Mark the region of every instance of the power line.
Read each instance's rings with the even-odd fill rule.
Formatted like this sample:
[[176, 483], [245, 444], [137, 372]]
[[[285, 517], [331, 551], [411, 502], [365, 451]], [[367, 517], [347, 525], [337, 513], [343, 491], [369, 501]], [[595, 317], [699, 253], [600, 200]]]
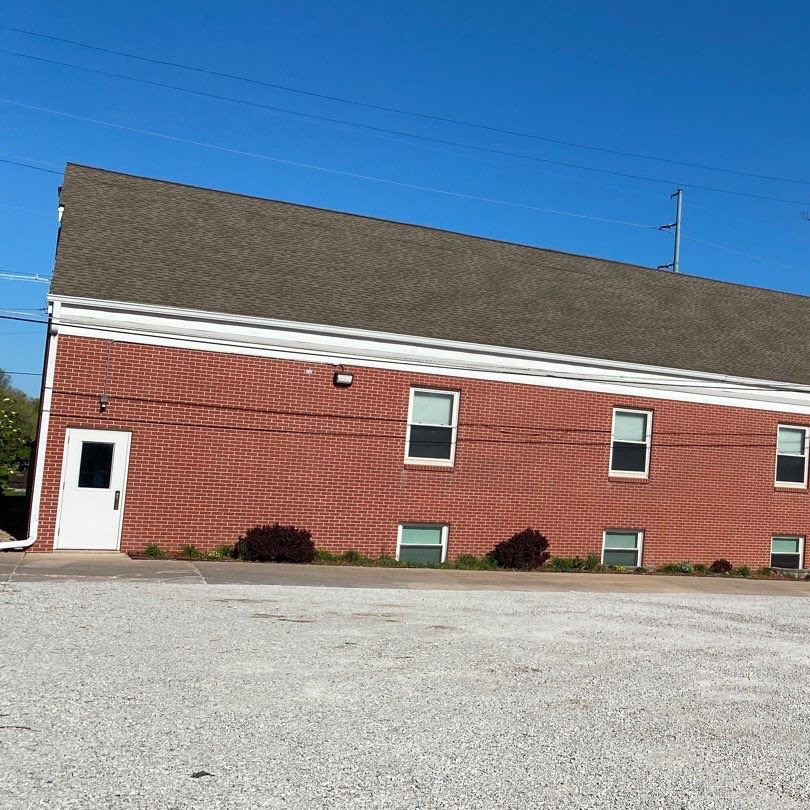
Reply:
[[0, 271], [0, 279], [18, 281], [30, 281], [49, 284], [51, 280], [49, 277], [44, 277], [37, 274], [30, 275], [28, 274], [22, 274]]
[[[752, 385], [733, 383], [718, 383], [714, 381], [667, 380], [653, 381], [643, 378], [628, 376], [603, 376], [567, 374], [496, 366], [484, 367], [477, 365], [450, 364], [407, 357], [377, 358], [382, 363], [418, 366], [447, 370], [486, 371], [520, 377], [532, 376], [563, 381], [599, 383], [623, 386], [636, 386], [664, 390], [671, 388], [724, 392], [729, 391], [742, 391], [810, 394], [810, 387], [800, 388], [790, 384], [769, 383], [765, 381]], [[169, 335], [130, 328], [98, 324], [92, 324], [60, 318], [55, 322], [59, 326], [75, 327], [141, 337], [168, 337], [177, 342], [195, 343], [216, 340], [216, 336], [190, 336], [173, 334]], [[325, 350], [272, 346], [236, 341], [222, 341], [223, 345], [233, 348], [255, 349], [260, 348], [290, 355], [303, 355], [316, 358], [327, 357], [335, 359], [338, 363], [366, 359], [362, 356]], [[0, 319], [47, 325], [48, 321], [29, 316], [0, 314]]]
[[560, 161], [498, 149], [364, 124], [250, 101], [126, 75], [4, 49], [0, 49], [3, 53], [36, 61], [63, 66], [83, 71], [203, 97], [334, 124], [353, 127], [389, 136], [397, 136], [473, 150], [484, 153], [493, 154], [626, 178], [674, 186], [682, 186], [717, 193], [791, 204], [808, 205], [810, 201], [785, 198], [702, 185], [675, 180], [633, 174]]
[[19, 375], [32, 376], [42, 376], [41, 372], [12, 371], [7, 371], [9, 370], [2, 369], [3, 372], [9, 375], [13, 375], [15, 376]]
[[806, 272], [806, 270], [784, 263], [745, 252], [715, 243], [700, 239], [684, 234], [682, 237], [691, 241], [709, 246], [743, 256], [765, 262], [799, 272]]
[[8, 99], [0, 98], [0, 103], [7, 104], [136, 133], [242, 156], [271, 161], [277, 163], [344, 176], [460, 198], [553, 214], [568, 216], [583, 219], [654, 230], [658, 227], [647, 224], [605, 218], [546, 208], [504, 200], [397, 181], [300, 162], [283, 159], [263, 154], [236, 149], [132, 127], [43, 107], [23, 103]]
[[13, 160], [0, 158], [0, 163], [8, 164], [26, 168], [43, 172], [52, 174], [61, 175], [62, 172], [28, 164]]
[[576, 148], [621, 156], [660, 162], [760, 179], [796, 184], [807, 186], [807, 181], [737, 170], [705, 164], [695, 163], [639, 153], [612, 149], [563, 140], [517, 130], [502, 128], [470, 121], [381, 105], [377, 105], [348, 98], [319, 93], [248, 77], [165, 60], [160, 60], [131, 53], [93, 45], [78, 41], [44, 34], [14, 27], [5, 27], [6, 30], [32, 37], [60, 42], [91, 50], [125, 57], [152, 64], [177, 68], [207, 75], [239, 81], [278, 90], [370, 109], [458, 125]]

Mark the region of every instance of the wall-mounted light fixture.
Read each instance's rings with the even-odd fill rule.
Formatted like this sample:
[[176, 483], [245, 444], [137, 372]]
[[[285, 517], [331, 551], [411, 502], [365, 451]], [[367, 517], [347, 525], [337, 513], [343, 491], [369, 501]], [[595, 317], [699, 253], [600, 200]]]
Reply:
[[99, 394], [99, 409], [102, 413], [106, 411], [109, 405], [109, 395], [105, 393]]
[[345, 371], [337, 371], [333, 377], [333, 382], [336, 387], [350, 387], [353, 382], [353, 374]]

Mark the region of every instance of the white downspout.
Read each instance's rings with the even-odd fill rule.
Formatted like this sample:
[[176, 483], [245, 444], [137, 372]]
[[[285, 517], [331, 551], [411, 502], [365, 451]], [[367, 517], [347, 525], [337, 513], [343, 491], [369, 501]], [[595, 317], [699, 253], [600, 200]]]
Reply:
[[41, 413], [37, 441], [36, 464], [31, 497], [31, 509], [29, 525], [29, 536], [25, 539], [0, 542], [0, 551], [23, 550], [28, 548], [36, 542], [38, 535], [40, 504], [45, 463], [55, 368], [58, 334], [58, 323], [61, 307], [59, 300], [51, 303], [51, 316], [47, 341], [47, 363], [42, 394]]

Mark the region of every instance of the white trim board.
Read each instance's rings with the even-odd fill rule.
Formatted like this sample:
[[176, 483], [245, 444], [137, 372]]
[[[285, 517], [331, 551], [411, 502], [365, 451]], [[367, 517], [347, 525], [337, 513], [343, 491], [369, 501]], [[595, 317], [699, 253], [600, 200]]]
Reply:
[[576, 390], [810, 415], [810, 387], [775, 381], [746, 379], [684, 370], [675, 370], [589, 358], [573, 357], [333, 327], [176, 310], [108, 302], [50, 297], [62, 304], [58, 333], [149, 345], [294, 360], [322, 364], [380, 368], [449, 377], [468, 378]]

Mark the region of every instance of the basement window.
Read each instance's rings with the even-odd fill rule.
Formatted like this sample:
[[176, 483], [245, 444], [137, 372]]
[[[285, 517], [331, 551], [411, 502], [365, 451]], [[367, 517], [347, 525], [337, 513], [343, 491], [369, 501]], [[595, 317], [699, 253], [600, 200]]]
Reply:
[[805, 487], [807, 483], [807, 427], [780, 425], [777, 430], [777, 447], [775, 484], [782, 486]]
[[609, 530], [604, 532], [603, 541], [602, 564], [609, 566], [640, 567], [642, 558], [643, 532], [624, 530]]
[[609, 473], [611, 475], [643, 478], [648, 476], [649, 466], [652, 412], [648, 411], [614, 408]]
[[459, 392], [412, 388], [410, 394], [409, 412], [405, 456], [406, 462], [450, 466], [454, 464]]
[[796, 536], [776, 536], [771, 539], [770, 567], [774, 568], [795, 569], [801, 569], [803, 562], [803, 552], [804, 538]]
[[438, 564], [446, 561], [448, 528], [447, 524], [400, 524], [398, 532], [397, 553], [397, 560], [401, 561], [428, 564]]

